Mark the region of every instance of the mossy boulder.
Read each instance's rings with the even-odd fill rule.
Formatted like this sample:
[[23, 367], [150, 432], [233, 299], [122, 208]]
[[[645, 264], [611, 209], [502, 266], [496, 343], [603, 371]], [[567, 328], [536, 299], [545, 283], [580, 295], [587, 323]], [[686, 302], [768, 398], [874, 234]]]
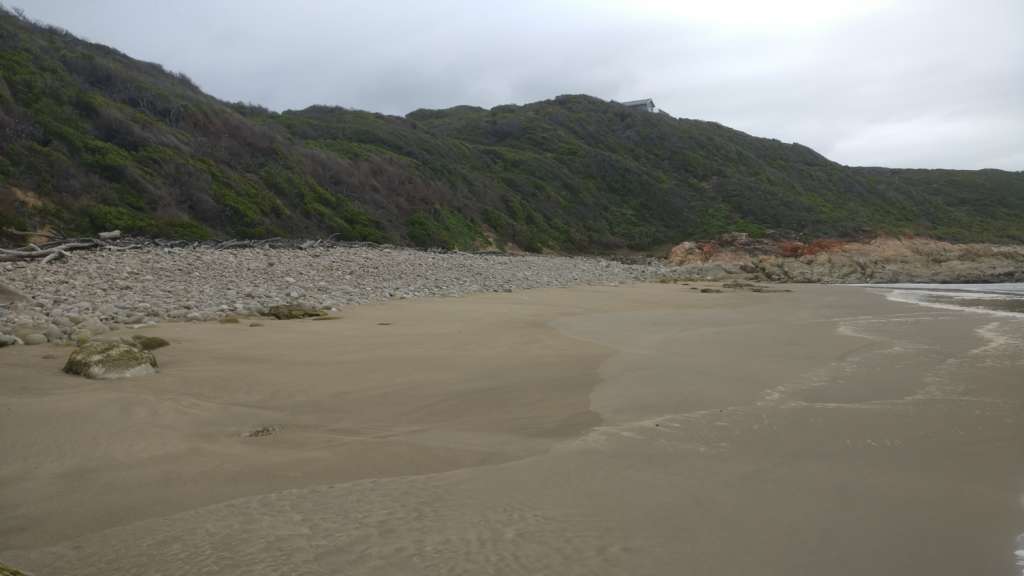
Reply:
[[300, 304], [284, 304], [270, 307], [263, 315], [273, 317], [280, 320], [285, 320], [309, 318], [313, 318], [326, 316], [326, 311], [311, 306]]
[[139, 335], [134, 335], [132, 338], [132, 343], [142, 349], [149, 351], [169, 346], [170, 344], [167, 340], [159, 337]]
[[0, 576], [27, 576], [27, 574], [13, 568], [0, 564]]
[[72, 352], [64, 368], [64, 372], [92, 379], [115, 379], [139, 376], [156, 373], [158, 364], [155, 357], [149, 350], [145, 350], [137, 344], [129, 344], [123, 341], [91, 341], [82, 345]]

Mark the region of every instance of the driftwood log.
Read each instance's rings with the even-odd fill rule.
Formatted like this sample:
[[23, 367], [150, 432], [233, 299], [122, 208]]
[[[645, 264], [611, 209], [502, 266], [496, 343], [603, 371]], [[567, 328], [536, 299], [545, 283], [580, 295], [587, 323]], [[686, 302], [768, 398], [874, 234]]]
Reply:
[[102, 246], [102, 241], [94, 239], [77, 239], [72, 241], [62, 242], [53, 245], [47, 244], [39, 245], [31, 244], [21, 249], [0, 249], [0, 261], [11, 261], [40, 259], [45, 263], [61, 257], [67, 257], [70, 251], [91, 248], [96, 248]]

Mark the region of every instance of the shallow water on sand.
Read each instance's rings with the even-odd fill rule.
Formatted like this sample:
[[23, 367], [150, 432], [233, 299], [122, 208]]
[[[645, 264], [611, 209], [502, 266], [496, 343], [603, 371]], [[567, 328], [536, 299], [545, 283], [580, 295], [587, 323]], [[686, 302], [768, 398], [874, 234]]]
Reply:
[[1019, 315], [1024, 318], [1024, 283], [995, 283], [993, 284], [906, 284], [864, 285], [879, 288], [891, 289], [887, 296], [891, 301], [912, 303], [953, 310], [959, 309], [984, 311], [997, 315]]
[[[956, 313], [979, 313], [1000, 319], [978, 326], [973, 330], [982, 340], [982, 344], [969, 351], [969, 359], [987, 368], [998, 363], [1018, 367], [1019, 380], [1024, 387], [1024, 283], [997, 283], [992, 284], [909, 284], [869, 285], [873, 288], [887, 289], [886, 296], [889, 301], [911, 303], [930, 308], [946, 310]], [[1014, 555], [1015, 565], [1024, 576], [1024, 532], [1016, 537]], [[1024, 485], [1018, 502], [1020, 508], [1024, 511]], [[949, 359], [947, 365], [956, 366], [962, 359]], [[950, 389], [949, 378], [945, 378], [946, 390]], [[938, 389], [931, 388], [932, 394]]]

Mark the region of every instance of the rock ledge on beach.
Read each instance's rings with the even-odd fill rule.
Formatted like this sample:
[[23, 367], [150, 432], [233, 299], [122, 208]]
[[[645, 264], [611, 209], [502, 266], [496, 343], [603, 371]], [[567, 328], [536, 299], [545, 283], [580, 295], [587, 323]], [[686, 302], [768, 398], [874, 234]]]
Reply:
[[326, 316], [326, 312], [322, 310], [309, 306], [300, 304], [283, 304], [279, 305], [271, 306], [264, 315], [273, 317], [282, 320], [312, 318]]
[[136, 345], [120, 342], [91, 341], [84, 344], [72, 352], [64, 368], [64, 372], [92, 379], [115, 379], [154, 374], [157, 370], [157, 361], [152, 353]]

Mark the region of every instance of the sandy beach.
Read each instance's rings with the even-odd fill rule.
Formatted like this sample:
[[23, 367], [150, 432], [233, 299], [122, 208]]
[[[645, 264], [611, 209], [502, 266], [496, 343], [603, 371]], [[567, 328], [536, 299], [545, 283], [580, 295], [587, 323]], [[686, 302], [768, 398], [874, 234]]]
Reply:
[[1015, 540], [1024, 527], [1024, 317], [932, 308], [886, 300], [883, 289], [792, 285], [790, 293], [703, 293], [681, 284], [636, 284], [613, 287], [550, 288], [452, 298], [424, 298], [344, 308], [333, 321], [258, 321], [264, 324], [166, 323], [139, 331], [168, 339], [172, 346], [158, 350], [159, 374], [121, 381], [90, 381], [60, 372], [70, 348], [51, 344], [0, 349], [0, 562], [36, 575], [620, 574], [844, 574], [1013, 575]]

